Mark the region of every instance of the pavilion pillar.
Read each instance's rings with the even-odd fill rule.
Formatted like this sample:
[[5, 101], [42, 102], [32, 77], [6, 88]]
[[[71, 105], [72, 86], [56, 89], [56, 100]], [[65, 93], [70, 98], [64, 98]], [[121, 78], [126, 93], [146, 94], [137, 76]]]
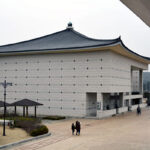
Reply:
[[23, 117], [25, 117], [25, 106], [23, 106]]
[[15, 105], [14, 109], [15, 117], [16, 115], [16, 107]]
[[26, 106], [26, 117], [28, 117], [28, 106]]
[[35, 107], [35, 119], [36, 117], [36, 105]]
[[7, 116], [7, 106], [5, 106], [5, 111]]

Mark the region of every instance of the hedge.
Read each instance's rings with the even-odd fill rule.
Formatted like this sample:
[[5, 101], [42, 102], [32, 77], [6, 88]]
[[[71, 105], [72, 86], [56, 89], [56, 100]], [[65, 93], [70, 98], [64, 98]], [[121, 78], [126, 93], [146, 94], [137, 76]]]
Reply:
[[45, 116], [47, 117], [43, 117], [42, 119], [53, 120], [61, 120], [67, 118], [63, 116]]
[[48, 128], [44, 125], [39, 125], [37, 128], [33, 129], [30, 133], [31, 136], [35, 136], [42, 135], [48, 133]]

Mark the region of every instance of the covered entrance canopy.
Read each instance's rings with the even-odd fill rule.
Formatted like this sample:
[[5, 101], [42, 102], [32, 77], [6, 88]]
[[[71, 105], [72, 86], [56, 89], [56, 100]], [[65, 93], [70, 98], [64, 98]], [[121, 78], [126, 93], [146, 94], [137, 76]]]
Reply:
[[29, 106], [32, 107], [30, 106], [35, 107], [35, 118], [36, 116], [36, 107], [42, 105], [43, 105], [43, 104], [27, 99], [23, 99], [18, 101], [17, 101], [11, 104], [11, 106], [14, 106], [15, 108], [15, 115], [17, 110], [16, 107], [18, 106], [22, 106], [23, 108], [23, 115], [25, 118], [25, 107], [26, 109], [26, 116], [28, 116], [28, 108]]

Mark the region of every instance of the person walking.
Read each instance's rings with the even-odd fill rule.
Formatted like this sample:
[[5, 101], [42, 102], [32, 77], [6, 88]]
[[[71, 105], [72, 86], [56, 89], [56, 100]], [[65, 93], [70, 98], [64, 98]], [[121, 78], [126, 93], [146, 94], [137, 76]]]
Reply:
[[80, 135], [81, 125], [79, 121], [76, 121], [76, 135]]
[[78, 126], [79, 124], [78, 131], [78, 135], [80, 135], [81, 125], [79, 121], [78, 122]]
[[139, 105], [138, 104], [137, 111], [137, 115], [141, 115], [141, 109]]
[[71, 126], [72, 131], [72, 135], [74, 135], [75, 128], [76, 128], [73, 122]]

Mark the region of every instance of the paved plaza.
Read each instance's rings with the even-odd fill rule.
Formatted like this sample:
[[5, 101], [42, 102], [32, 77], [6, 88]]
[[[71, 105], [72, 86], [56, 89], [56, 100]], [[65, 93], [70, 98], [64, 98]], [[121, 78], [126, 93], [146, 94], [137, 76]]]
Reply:
[[147, 109], [142, 110], [142, 115], [137, 117], [136, 112], [130, 112], [116, 116], [100, 120], [90, 119], [78, 119], [80, 121], [81, 123], [81, 136], [71, 135], [71, 123], [76, 121], [77, 119], [73, 119], [55, 122], [48, 124], [47, 125], [52, 135], [48, 137], [34, 141], [26, 143], [22, 145], [15, 147], [9, 149], [14, 150], [26, 150], [24, 149], [33, 150], [150, 150], [150, 108], [145, 108]]

